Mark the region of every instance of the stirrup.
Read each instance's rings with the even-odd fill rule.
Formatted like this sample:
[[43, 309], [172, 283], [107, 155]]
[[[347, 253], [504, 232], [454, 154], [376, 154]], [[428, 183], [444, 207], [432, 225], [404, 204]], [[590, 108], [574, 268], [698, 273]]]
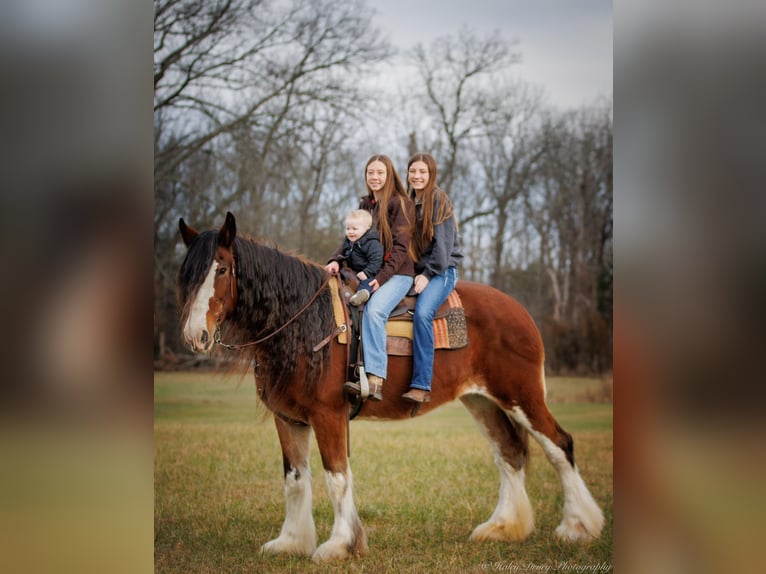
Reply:
[[382, 392], [383, 384], [371, 383], [369, 386], [370, 390], [369, 399], [376, 401], [383, 401]]

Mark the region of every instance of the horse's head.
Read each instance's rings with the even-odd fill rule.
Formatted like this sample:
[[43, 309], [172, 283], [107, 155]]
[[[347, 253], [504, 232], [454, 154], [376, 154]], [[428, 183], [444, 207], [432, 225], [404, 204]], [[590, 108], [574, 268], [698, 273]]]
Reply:
[[223, 321], [233, 312], [237, 301], [236, 270], [233, 246], [236, 235], [235, 217], [228, 212], [221, 230], [200, 232], [186, 225], [182, 218], [179, 222], [180, 233], [188, 250], [178, 275], [178, 292], [184, 339], [194, 352], [209, 352], [212, 348], [216, 332]]

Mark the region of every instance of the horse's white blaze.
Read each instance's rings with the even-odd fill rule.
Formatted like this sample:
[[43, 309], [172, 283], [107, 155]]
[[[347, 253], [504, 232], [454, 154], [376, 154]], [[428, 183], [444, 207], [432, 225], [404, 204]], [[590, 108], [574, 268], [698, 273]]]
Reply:
[[279, 537], [263, 545], [262, 552], [278, 553], [283, 552], [311, 555], [316, 547], [316, 532], [312, 512], [312, 498], [310, 470], [308, 466], [303, 466], [298, 469], [293, 469], [286, 475], [284, 487], [286, 502], [286, 516]]
[[183, 330], [183, 335], [185, 340], [191, 347], [193, 351], [206, 351], [212, 344], [212, 333], [208, 333], [208, 338], [206, 343], [202, 343], [202, 336], [203, 332], [207, 331], [207, 314], [209, 307], [209, 302], [214, 293], [214, 280], [219, 265], [217, 261], [214, 261], [205, 279], [194, 296], [193, 302], [190, 307], [190, 311]]
[[329, 539], [318, 548], [313, 557], [314, 561], [323, 561], [333, 559], [340, 559], [348, 557], [349, 553], [348, 549], [353, 546], [355, 534], [354, 527], [359, 520], [353, 499], [353, 485], [352, 474], [350, 468], [344, 473], [337, 473], [325, 471], [327, 485], [334, 512], [334, 525]]
[[604, 521], [603, 514], [582, 479], [576, 466], [572, 466], [567, 459], [565, 453], [547, 437], [533, 428], [526, 415], [520, 407], [514, 407], [508, 412], [514, 419], [528, 430], [541, 446], [548, 459], [557, 471], [562, 485], [564, 500], [563, 518], [556, 530], [556, 535], [563, 539], [574, 540], [596, 538], [600, 535]]

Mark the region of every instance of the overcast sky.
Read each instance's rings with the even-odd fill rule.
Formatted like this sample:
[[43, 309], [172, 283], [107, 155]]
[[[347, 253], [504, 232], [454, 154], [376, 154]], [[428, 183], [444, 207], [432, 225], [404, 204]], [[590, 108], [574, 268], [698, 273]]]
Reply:
[[377, 0], [373, 5], [377, 13], [374, 19], [375, 26], [400, 50], [404, 51], [420, 42], [428, 46], [435, 37], [456, 33], [463, 24], [482, 35], [498, 30], [506, 40], [518, 39], [517, 50], [521, 52], [522, 62], [515, 66], [515, 73], [525, 80], [544, 87], [549, 102], [563, 109], [593, 103], [598, 96], [612, 96], [612, 2], [604, 0]]

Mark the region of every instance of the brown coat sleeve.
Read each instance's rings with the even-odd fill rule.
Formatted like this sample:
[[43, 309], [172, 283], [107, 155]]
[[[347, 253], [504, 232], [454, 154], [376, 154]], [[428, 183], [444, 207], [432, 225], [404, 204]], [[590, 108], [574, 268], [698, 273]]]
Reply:
[[[383, 266], [375, 277], [379, 285], [383, 285], [393, 274], [414, 276], [414, 265], [408, 253], [411, 238], [409, 222], [414, 219], [414, 204], [407, 198], [403, 203], [396, 198], [389, 202], [388, 215], [391, 226], [393, 238], [393, 245], [391, 251], [385, 255]], [[402, 208], [402, 203], [408, 212], [409, 221]]]

